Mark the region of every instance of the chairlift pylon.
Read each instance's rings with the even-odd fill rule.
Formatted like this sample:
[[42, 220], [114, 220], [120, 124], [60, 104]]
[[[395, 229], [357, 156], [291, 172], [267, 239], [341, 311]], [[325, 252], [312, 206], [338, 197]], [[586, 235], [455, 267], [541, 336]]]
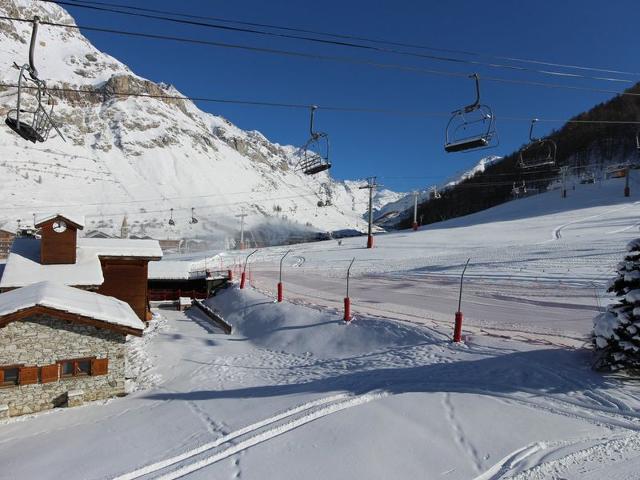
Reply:
[[195, 216], [195, 210], [192, 206], [191, 211], [191, 218], [189, 222], [191, 224], [196, 224], [198, 223], [198, 219]]
[[538, 120], [534, 118], [531, 122], [529, 134], [529, 144], [524, 147], [519, 153], [519, 163], [521, 168], [532, 168], [556, 164], [556, 159], [557, 145], [555, 141], [549, 138], [538, 139], [533, 136], [533, 129]]
[[171, 208], [170, 211], [170, 218], [168, 222], [169, 225], [171, 226], [175, 226], [175, 221], [173, 219], [173, 208]]
[[498, 146], [499, 141], [495, 125], [495, 118], [492, 109], [487, 105], [481, 103], [479, 79], [479, 75], [475, 73], [468, 77], [475, 80], [476, 92], [476, 98], [474, 103], [452, 112], [452, 116], [447, 125], [445, 135], [445, 151], [449, 153], [455, 152], [474, 151]]
[[314, 116], [318, 106], [311, 106], [310, 127], [310, 138], [301, 149], [301, 159], [295, 169], [302, 170], [305, 175], [314, 175], [329, 169], [332, 165], [329, 159], [329, 141], [328, 134], [314, 131]]
[[[59, 134], [63, 141], [66, 141], [64, 137], [52, 119], [54, 104], [53, 98], [47, 90], [45, 81], [39, 79], [34, 60], [34, 53], [40, 17], [34, 16], [29, 53], [29, 63], [20, 67], [14, 63], [14, 67], [19, 70], [17, 99], [17, 107], [8, 112], [5, 122], [10, 128], [24, 139], [33, 142], [45, 142], [48, 138], [52, 128]], [[30, 102], [26, 94], [30, 91], [35, 91]]]

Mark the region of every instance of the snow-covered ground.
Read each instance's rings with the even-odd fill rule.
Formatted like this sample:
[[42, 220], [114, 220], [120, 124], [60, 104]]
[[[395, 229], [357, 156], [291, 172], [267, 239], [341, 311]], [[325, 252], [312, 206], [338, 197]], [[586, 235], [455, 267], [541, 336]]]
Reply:
[[[0, 478], [165, 478], [324, 479], [328, 478], [563, 479], [637, 478], [640, 467], [640, 385], [592, 371], [590, 351], [584, 346], [603, 288], [630, 239], [638, 236], [639, 197], [623, 198], [619, 179], [602, 184], [581, 186], [564, 200], [555, 192], [516, 201], [481, 213], [409, 232], [376, 236], [376, 248], [367, 251], [361, 238], [294, 246], [284, 263], [285, 304], [273, 303], [278, 259], [288, 248], [274, 248], [258, 252], [249, 264], [256, 289], [229, 288], [207, 302], [235, 327], [233, 335], [224, 335], [195, 309], [184, 312], [160, 310], [164, 320], [146, 344], [147, 360], [154, 363], [148, 388], [111, 401], [10, 420], [0, 424]], [[471, 260], [461, 309], [465, 312], [465, 344], [450, 344], [459, 273], [468, 256]], [[340, 319], [346, 266], [354, 258], [351, 292], [356, 319], [347, 326]], [[241, 256], [225, 254], [229, 266]]]

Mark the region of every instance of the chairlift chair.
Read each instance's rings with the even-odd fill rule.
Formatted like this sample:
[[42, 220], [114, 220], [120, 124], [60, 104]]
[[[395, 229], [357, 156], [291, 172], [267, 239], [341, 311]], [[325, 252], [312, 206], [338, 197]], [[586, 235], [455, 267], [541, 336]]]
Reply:
[[538, 139], [533, 137], [533, 128], [538, 119], [532, 119], [529, 134], [530, 143], [519, 152], [519, 161], [521, 168], [532, 168], [556, 164], [556, 159], [557, 145], [555, 141], [549, 138]]
[[498, 146], [498, 137], [495, 125], [495, 118], [490, 107], [480, 103], [480, 97], [479, 74], [474, 74], [469, 77], [475, 79], [476, 91], [476, 99], [474, 103], [466, 106], [461, 109], [454, 111], [447, 125], [445, 135], [445, 151], [449, 153], [454, 152], [473, 151], [488, 148], [492, 148]]
[[173, 208], [171, 208], [170, 211], [170, 218], [168, 222], [169, 225], [171, 226], [175, 226], [175, 221], [173, 219]]
[[314, 175], [329, 169], [332, 165], [329, 159], [329, 139], [326, 133], [314, 131], [314, 117], [317, 106], [311, 106], [310, 129], [310, 138], [301, 149], [301, 159], [298, 164], [296, 170], [302, 170], [305, 175]]
[[[35, 16], [33, 22], [29, 56], [29, 63], [20, 67], [14, 63], [15, 68], [19, 69], [17, 100], [16, 108], [8, 112], [5, 122], [10, 128], [24, 139], [33, 142], [45, 142], [48, 138], [52, 128], [57, 132], [64, 141], [64, 137], [53, 121], [52, 117], [54, 106], [53, 98], [47, 90], [45, 82], [39, 79], [37, 70], [34, 63], [34, 52], [39, 22], [39, 18]], [[35, 91], [30, 101], [27, 93], [32, 91]]]
[[189, 222], [191, 224], [196, 224], [198, 223], [198, 219], [195, 216], [194, 208], [192, 206], [191, 211], [191, 218]]

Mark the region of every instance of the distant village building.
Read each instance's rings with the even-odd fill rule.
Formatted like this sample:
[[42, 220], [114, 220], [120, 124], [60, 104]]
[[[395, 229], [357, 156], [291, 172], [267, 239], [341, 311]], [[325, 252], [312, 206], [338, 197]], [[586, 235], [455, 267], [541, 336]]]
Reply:
[[0, 418], [31, 413], [60, 406], [75, 406], [84, 402], [107, 398], [125, 393], [125, 347], [126, 335], [142, 335], [144, 324], [127, 303], [115, 298], [51, 282], [45, 281], [19, 288], [0, 294]]
[[209, 297], [212, 291], [228, 282], [228, 276], [227, 271], [215, 271], [209, 268], [196, 268], [191, 261], [170, 261], [164, 260], [159, 262], [154, 262], [149, 265], [148, 281], [149, 287], [149, 300], [154, 301], [175, 301], [183, 297], [195, 299], [203, 299]]
[[163, 252], [164, 253], [180, 253], [182, 244], [183, 244], [183, 239], [160, 239], [158, 241]]
[[149, 261], [158, 260], [163, 256], [157, 240], [129, 240], [78, 237], [78, 231], [83, 229], [83, 220], [59, 214], [42, 217], [36, 220], [36, 227], [40, 228], [40, 238], [15, 238], [0, 282], [0, 291], [3, 292], [47, 280], [92, 291], [119, 299], [128, 303], [141, 320], [146, 320], [148, 311], [147, 286], [147, 271]]
[[125, 215], [122, 222], [121, 227], [120, 238], [124, 239], [129, 238], [129, 226], [127, 220], [127, 216]]
[[84, 238], [116, 238], [102, 231], [96, 230], [91, 230], [84, 233]]

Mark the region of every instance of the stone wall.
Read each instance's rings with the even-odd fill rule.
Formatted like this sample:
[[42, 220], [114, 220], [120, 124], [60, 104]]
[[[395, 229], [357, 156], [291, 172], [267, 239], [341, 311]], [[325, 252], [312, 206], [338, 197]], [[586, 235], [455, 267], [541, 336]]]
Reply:
[[89, 401], [107, 398], [124, 393], [125, 371], [125, 335], [107, 330], [61, 320], [49, 315], [34, 315], [19, 321], [12, 322], [0, 330], [0, 365], [9, 365], [18, 364], [43, 366], [53, 364], [60, 360], [91, 357], [100, 358], [108, 358], [108, 374], [97, 376], [81, 376], [61, 379], [53, 383], [0, 387], [0, 405], [8, 404], [10, 416], [25, 414], [65, 405], [68, 391], [82, 390], [84, 394], [84, 401]]

